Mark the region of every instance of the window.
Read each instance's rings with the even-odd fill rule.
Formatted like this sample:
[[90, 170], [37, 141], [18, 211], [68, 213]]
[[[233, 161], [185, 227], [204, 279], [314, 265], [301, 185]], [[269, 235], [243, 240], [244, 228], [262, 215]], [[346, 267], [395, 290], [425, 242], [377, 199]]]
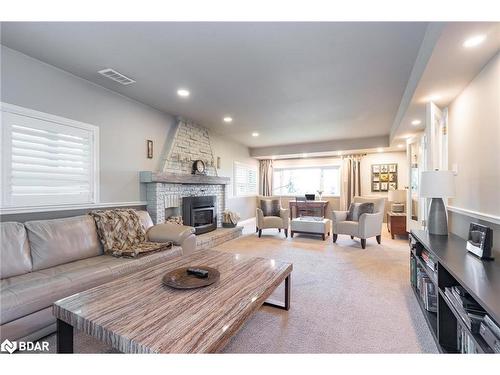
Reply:
[[326, 167], [302, 167], [280, 168], [275, 168], [273, 174], [273, 181], [274, 193], [280, 195], [303, 195], [307, 193], [315, 194], [319, 191], [322, 191], [324, 195], [338, 196], [340, 193], [340, 178], [338, 166], [330, 166]]
[[97, 171], [98, 159], [98, 127], [2, 103], [2, 122], [1, 126], [2, 142], [2, 208], [24, 208], [28, 207], [93, 204], [98, 201], [98, 175]]
[[257, 195], [257, 168], [253, 166], [248, 165], [237, 162], [234, 163], [234, 196], [242, 196]]

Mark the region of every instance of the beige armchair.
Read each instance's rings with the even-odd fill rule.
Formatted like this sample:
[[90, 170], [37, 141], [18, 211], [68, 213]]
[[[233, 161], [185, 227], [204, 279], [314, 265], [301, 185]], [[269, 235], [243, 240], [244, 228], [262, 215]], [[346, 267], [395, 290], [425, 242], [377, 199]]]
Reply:
[[352, 240], [355, 237], [360, 238], [362, 248], [365, 249], [366, 245], [366, 239], [375, 236], [378, 243], [381, 244], [381, 235], [385, 203], [385, 198], [354, 197], [353, 202], [356, 203], [360, 203], [369, 202], [374, 203], [374, 213], [361, 215], [358, 222], [354, 221], [346, 221], [347, 217], [348, 211], [333, 211], [333, 242], [336, 242], [338, 235], [341, 234], [350, 235]]
[[[256, 222], [256, 233], [257, 231], [260, 239], [263, 229], [273, 228], [277, 228], [280, 233], [283, 228], [286, 239], [288, 237], [289, 215], [290, 217], [289, 209], [283, 209], [281, 206], [281, 200], [279, 196], [257, 196]], [[265, 216], [261, 208], [260, 201], [264, 199], [276, 199], [280, 200], [280, 216]]]

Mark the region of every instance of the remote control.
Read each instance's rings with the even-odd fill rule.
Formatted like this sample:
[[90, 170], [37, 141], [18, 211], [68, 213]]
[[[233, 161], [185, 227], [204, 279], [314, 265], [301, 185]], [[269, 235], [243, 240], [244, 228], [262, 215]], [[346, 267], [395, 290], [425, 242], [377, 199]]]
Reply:
[[196, 268], [188, 268], [187, 271], [187, 273], [196, 277], [201, 278], [207, 278], [208, 276], [208, 271], [202, 269]]

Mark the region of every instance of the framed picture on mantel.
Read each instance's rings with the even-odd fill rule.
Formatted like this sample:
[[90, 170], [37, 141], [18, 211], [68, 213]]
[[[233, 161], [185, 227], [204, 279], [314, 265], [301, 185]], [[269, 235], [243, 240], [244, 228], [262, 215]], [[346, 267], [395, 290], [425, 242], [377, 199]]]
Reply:
[[386, 192], [393, 189], [397, 190], [398, 181], [397, 174], [397, 163], [391, 163], [389, 164], [373, 164], [371, 167], [371, 180], [372, 192]]

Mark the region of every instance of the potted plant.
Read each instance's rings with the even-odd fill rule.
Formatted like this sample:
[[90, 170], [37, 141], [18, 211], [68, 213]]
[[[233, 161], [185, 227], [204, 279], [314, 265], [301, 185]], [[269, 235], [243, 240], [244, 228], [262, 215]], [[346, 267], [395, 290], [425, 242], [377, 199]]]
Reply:
[[240, 218], [239, 214], [229, 210], [227, 209], [223, 211], [222, 224], [223, 228], [234, 228], [237, 224]]

